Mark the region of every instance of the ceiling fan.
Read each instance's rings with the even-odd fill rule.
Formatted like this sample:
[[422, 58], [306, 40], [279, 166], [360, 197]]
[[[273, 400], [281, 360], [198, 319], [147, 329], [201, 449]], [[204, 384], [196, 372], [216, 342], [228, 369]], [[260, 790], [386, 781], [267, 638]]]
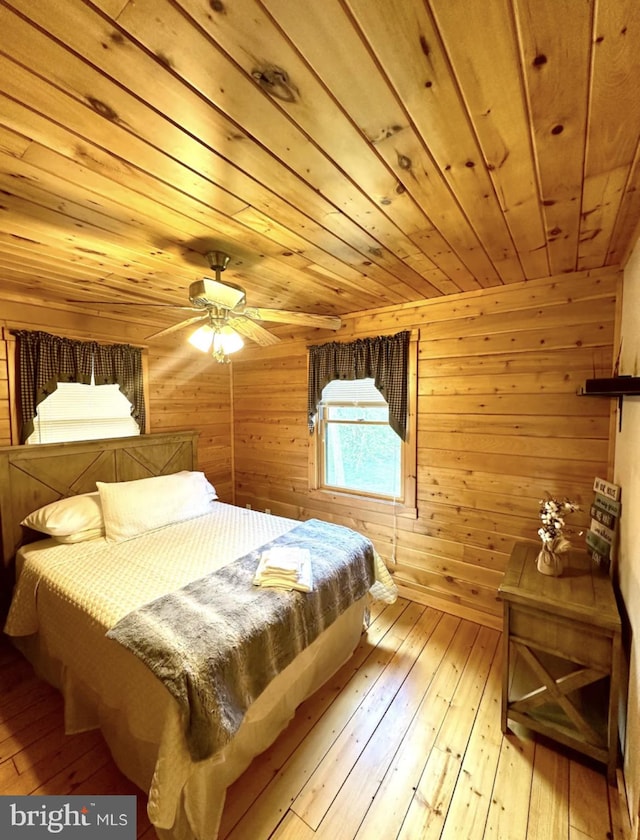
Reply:
[[246, 294], [244, 289], [234, 283], [222, 280], [221, 275], [227, 267], [230, 259], [229, 255], [221, 251], [210, 251], [205, 255], [215, 278], [205, 277], [190, 284], [189, 289], [190, 306], [175, 306], [171, 304], [154, 304], [194, 311], [198, 314], [148, 336], [148, 340], [162, 337], [192, 325], [202, 325], [188, 340], [201, 350], [210, 351], [217, 361], [228, 361], [228, 354], [243, 347], [242, 335], [262, 346], [277, 344], [280, 339], [255, 321], [262, 321], [284, 323], [338, 330], [342, 323], [340, 317], [275, 309], [250, 307], [246, 305]]

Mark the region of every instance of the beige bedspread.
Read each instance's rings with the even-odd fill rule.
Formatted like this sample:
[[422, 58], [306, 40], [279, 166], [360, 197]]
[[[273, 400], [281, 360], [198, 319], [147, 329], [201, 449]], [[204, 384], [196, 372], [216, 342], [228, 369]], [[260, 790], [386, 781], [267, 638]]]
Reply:
[[[272, 516], [216, 502], [212, 513], [166, 527], [120, 543], [110, 543], [104, 538], [63, 546], [48, 538], [20, 549], [17, 559], [18, 582], [6, 625], [6, 633], [19, 636], [36, 632], [39, 625], [38, 613], [45, 605], [35, 601], [39, 580], [45, 575], [50, 589], [87, 613], [107, 630], [128, 613], [144, 604], [199, 578], [286, 532], [299, 523], [294, 520]], [[178, 557], [180, 562], [167, 562]]]

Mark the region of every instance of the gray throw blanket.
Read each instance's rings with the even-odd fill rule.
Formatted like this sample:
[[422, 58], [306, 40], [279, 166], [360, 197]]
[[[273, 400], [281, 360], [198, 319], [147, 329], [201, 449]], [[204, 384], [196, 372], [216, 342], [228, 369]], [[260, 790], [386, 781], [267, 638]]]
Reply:
[[[249, 706], [284, 667], [355, 601], [365, 595], [374, 582], [374, 548], [369, 540], [351, 529], [317, 520], [309, 520], [264, 546], [201, 579], [127, 614], [106, 634], [137, 655], [165, 685], [178, 702], [184, 714], [187, 742], [193, 760], [203, 760], [228, 743], [239, 727]], [[262, 588], [252, 584], [261, 551], [276, 545], [309, 549], [313, 573], [313, 590], [308, 593]]]

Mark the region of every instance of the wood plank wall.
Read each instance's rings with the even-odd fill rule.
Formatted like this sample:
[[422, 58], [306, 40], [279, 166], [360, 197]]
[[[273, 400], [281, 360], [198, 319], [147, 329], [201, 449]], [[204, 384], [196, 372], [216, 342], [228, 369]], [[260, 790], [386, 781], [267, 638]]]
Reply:
[[[500, 627], [501, 608], [496, 590], [515, 539], [537, 539], [538, 502], [547, 492], [588, 505], [595, 475], [608, 475], [611, 399], [578, 397], [576, 391], [586, 378], [611, 374], [614, 353], [616, 297], [620, 272], [608, 269], [588, 271], [359, 314], [348, 318], [338, 340], [419, 329], [417, 467], [418, 517], [412, 521], [312, 498], [308, 490], [308, 451], [310, 440], [306, 425], [307, 358], [305, 340], [291, 331], [276, 348], [245, 349], [233, 361], [236, 503], [296, 518], [320, 517], [354, 527], [370, 536], [391, 567], [404, 595]], [[575, 529], [588, 525], [585, 512], [572, 518]]]
[[[232, 502], [230, 366], [214, 364], [209, 357], [178, 338], [171, 341], [155, 342], [148, 346], [150, 432], [162, 432], [195, 429], [200, 433], [198, 448], [198, 464], [216, 488], [221, 499]], [[67, 309], [37, 306], [37, 302], [4, 301], [0, 327], [44, 330], [58, 335], [112, 342], [144, 344], [144, 336], [157, 329], [123, 315], [121, 319], [93, 317]], [[11, 445], [11, 440], [6, 341], [0, 340], [0, 445]]]
[[7, 348], [6, 341], [0, 341], [0, 446], [11, 445], [11, 435], [9, 415], [9, 392], [7, 362]]

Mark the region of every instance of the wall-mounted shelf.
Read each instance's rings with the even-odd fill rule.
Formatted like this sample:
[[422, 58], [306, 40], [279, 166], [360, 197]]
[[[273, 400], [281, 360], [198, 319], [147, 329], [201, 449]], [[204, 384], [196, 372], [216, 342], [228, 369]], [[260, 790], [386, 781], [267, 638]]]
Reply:
[[578, 391], [578, 395], [589, 396], [602, 396], [619, 397], [627, 395], [640, 395], [640, 377], [636, 377], [630, 375], [608, 378], [586, 379], [584, 385]]
[[578, 389], [578, 395], [585, 396], [593, 396], [618, 397], [618, 426], [620, 431], [622, 427], [622, 409], [624, 396], [640, 396], [640, 377], [627, 375], [608, 378], [601, 378], [587, 379], [582, 387]]

